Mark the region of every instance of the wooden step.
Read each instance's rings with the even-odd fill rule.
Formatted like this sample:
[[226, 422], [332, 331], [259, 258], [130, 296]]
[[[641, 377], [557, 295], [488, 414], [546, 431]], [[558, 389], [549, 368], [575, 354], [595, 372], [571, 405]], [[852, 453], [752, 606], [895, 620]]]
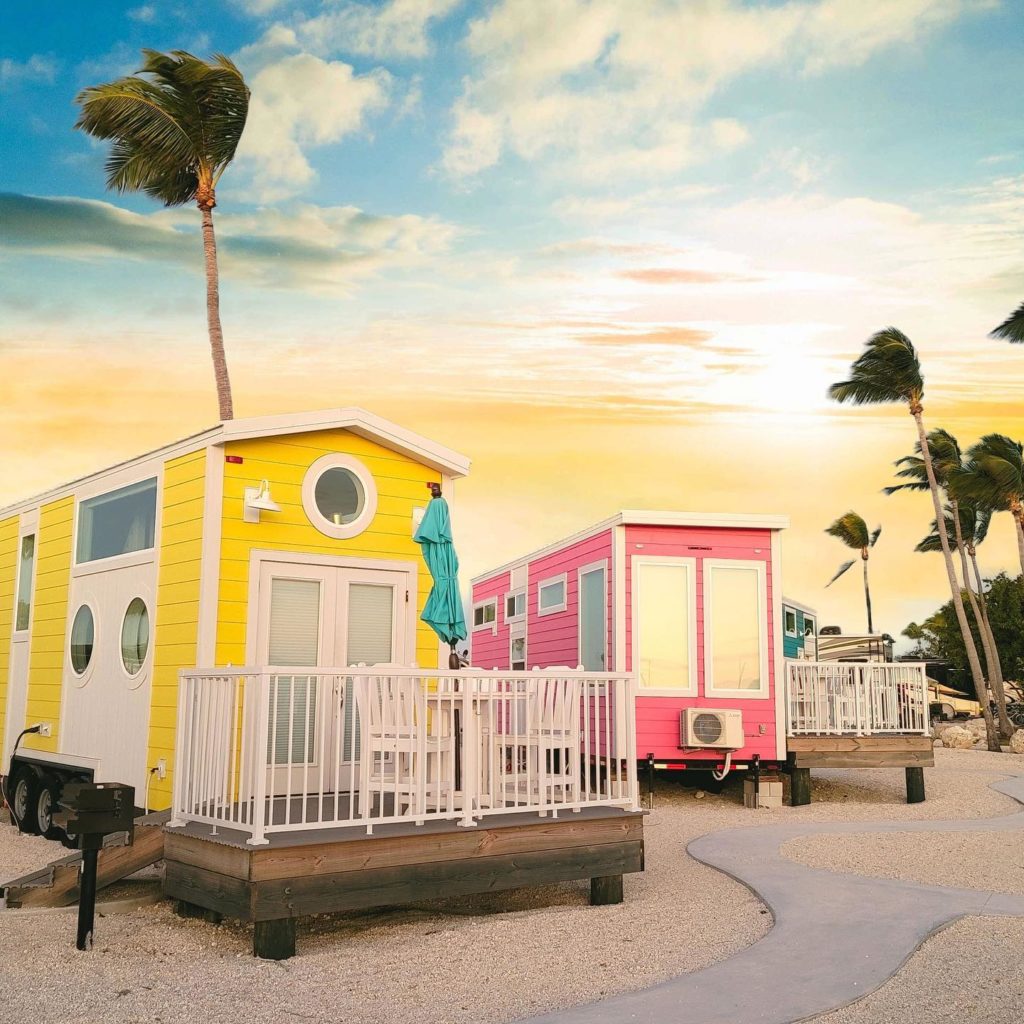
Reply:
[[[0, 885], [8, 908], [48, 907], [61, 907], [76, 903], [79, 896], [78, 882], [81, 852], [74, 852], [53, 861], [45, 867]], [[164, 827], [170, 819], [169, 810], [150, 814], [135, 820], [134, 839], [132, 845], [109, 845], [100, 851], [98, 859], [97, 888], [101, 889], [162, 859], [164, 855]], [[118, 836], [111, 836], [110, 840], [117, 842]]]

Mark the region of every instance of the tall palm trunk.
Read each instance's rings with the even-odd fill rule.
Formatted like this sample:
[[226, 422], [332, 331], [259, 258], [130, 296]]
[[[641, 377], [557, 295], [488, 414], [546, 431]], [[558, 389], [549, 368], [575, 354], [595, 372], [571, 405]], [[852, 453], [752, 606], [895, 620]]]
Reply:
[[999, 729], [1005, 741], [1017, 730], [1008, 717], [1006, 703], [1005, 682], [1002, 670], [1000, 655], [987, 610], [987, 601], [984, 590], [984, 582], [980, 572], [974, 545], [966, 545], [966, 550], [971, 562], [983, 628], [988, 637], [992, 655], [992, 662], [990, 675], [996, 699], [999, 718]]
[[985, 660], [986, 674], [996, 700], [999, 732], [1003, 740], [1008, 740], [1014, 731], [1006, 712], [1006, 703], [994, 640], [986, 620], [982, 613], [981, 604], [972, 586], [959, 514], [959, 505], [955, 499], [951, 499], [950, 504], [954, 526], [957, 551], [960, 557], [962, 578], [977, 626], [983, 649]]
[[868, 579], [868, 556], [866, 551], [862, 551], [863, 575], [867, 616], [868, 634], [873, 635], [872, 607]]
[[208, 329], [217, 391], [220, 419], [226, 421], [233, 419], [233, 406], [230, 380], [225, 355], [219, 303], [219, 280], [216, 243], [214, 231], [212, 210], [213, 202], [212, 198], [206, 202], [200, 201], [204, 247], [207, 291], [207, 311]]
[[1013, 516], [1018, 545], [1018, 549], [1022, 572], [1024, 574], [1024, 508], [1018, 505], [1016, 508], [1011, 507], [1011, 513]]
[[953, 560], [936, 478], [923, 421], [921, 406], [915, 402], [910, 409], [918, 431], [922, 458], [927, 476], [935, 514], [937, 529], [944, 558], [953, 604], [962, 634], [977, 698], [981, 705], [986, 727], [986, 737], [988, 749], [996, 752], [1000, 750], [999, 737], [989, 704], [987, 689], [975, 643], [966, 614]]

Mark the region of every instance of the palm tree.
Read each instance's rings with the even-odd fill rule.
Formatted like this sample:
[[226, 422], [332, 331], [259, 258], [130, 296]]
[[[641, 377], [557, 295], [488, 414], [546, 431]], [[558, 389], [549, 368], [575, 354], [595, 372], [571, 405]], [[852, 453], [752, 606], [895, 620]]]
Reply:
[[[967, 549], [972, 540], [978, 544], [979, 516], [984, 518], [983, 540], [992, 513], [971, 501], [962, 510], [957, 499], [949, 493], [949, 481], [963, 466], [962, 452], [956, 437], [942, 428], [928, 432], [927, 442], [937, 482], [946, 492], [949, 502], [945, 514], [947, 534], [953, 533], [960, 558], [963, 583], [977, 623], [985, 660], [986, 673], [996, 700], [1000, 732], [1005, 740], [1015, 731], [1007, 715], [1004, 683], [997, 645], [987, 619], [983, 586], [975, 558], [974, 566], [978, 584], [978, 595], [972, 587], [967, 558]], [[905, 482], [882, 489], [889, 495], [902, 490], [921, 491], [930, 489], [919, 442], [915, 444], [915, 454], [897, 460], [897, 475]], [[932, 522], [932, 534], [916, 547], [916, 551], [941, 551], [936, 523]]]
[[961, 500], [971, 500], [997, 511], [1010, 511], [1014, 521], [1022, 572], [1024, 572], [1024, 449], [1021, 444], [1004, 435], [990, 434], [985, 436], [967, 452], [967, 459], [960, 470], [951, 475], [950, 492]]
[[195, 201], [201, 213], [207, 288], [207, 318], [221, 420], [229, 420], [234, 415], [220, 319], [218, 269], [212, 211], [216, 204], [216, 186], [235, 154], [247, 117], [250, 93], [238, 68], [228, 57], [217, 54], [209, 63], [179, 49], [168, 54], [143, 49], [143, 65], [136, 74], [82, 90], [75, 99], [82, 109], [75, 127], [98, 139], [114, 141], [105, 167], [107, 188], [120, 192], [141, 191], [171, 207]]
[[[837, 519], [824, 532], [839, 539], [848, 547], [860, 551], [863, 567], [863, 578], [867, 615], [868, 633], [873, 634], [872, 610], [868, 578], [868, 569], [869, 549], [875, 545], [881, 533], [881, 526], [869, 533], [864, 519], [851, 510]], [[828, 587], [853, 566], [855, 560], [850, 560], [842, 565], [826, 586]]]
[[991, 337], [1008, 340], [1012, 343], [1024, 343], [1024, 302], [1007, 319], [990, 333]]
[[851, 366], [849, 380], [834, 383], [829, 390], [829, 396], [841, 403], [868, 404], [902, 403], [906, 405], [916, 425], [921, 455], [932, 498], [935, 518], [955, 612], [963, 635], [974, 687], [985, 716], [988, 749], [999, 751], [999, 739], [989, 705], [987, 688], [977, 649], [971, 633], [953, 561], [939, 494], [939, 490], [923, 420], [924, 382], [917, 354], [909, 338], [895, 327], [888, 327], [869, 337], [864, 350]]
[[[960, 504], [952, 501], [945, 508], [947, 536], [951, 531], [956, 533], [964, 584], [982, 643], [988, 676], [996, 701], [999, 729], [1003, 740], [1008, 740], [1016, 729], [1007, 714], [1005, 688], [999, 651], [988, 615], [984, 582], [981, 575], [976, 552], [977, 546], [985, 540], [991, 520], [992, 511], [968, 502]], [[914, 549], [919, 552], [936, 552], [942, 550], [937, 528], [933, 520], [930, 533]], [[973, 568], [974, 587], [968, 567], [968, 558]]]

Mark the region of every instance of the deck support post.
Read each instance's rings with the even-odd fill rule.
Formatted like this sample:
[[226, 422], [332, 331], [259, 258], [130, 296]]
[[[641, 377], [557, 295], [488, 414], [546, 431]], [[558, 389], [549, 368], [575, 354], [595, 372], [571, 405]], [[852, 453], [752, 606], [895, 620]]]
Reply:
[[180, 918], [192, 918], [199, 919], [203, 918], [207, 912], [206, 908], [200, 906], [182, 899], [176, 901], [175, 912]]
[[795, 807], [811, 804], [810, 768], [800, 768], [795, 766], [790, 768], [790, 805]]
[[289, 959], [296, 954], [296, 919], [292, 917], [273, 920], [259, 921], [254, 922], [253, 955], [262, 959], [277, 960]]
[[591, 877], [591, 891], [590, 902], [592, 906], [618, 904], [623, 902], [623, 874], [598, 877]]
[[924, 802], [926, 798], [924, 776], [922, 767], [905, 767], [906, 782], [907, 804]]

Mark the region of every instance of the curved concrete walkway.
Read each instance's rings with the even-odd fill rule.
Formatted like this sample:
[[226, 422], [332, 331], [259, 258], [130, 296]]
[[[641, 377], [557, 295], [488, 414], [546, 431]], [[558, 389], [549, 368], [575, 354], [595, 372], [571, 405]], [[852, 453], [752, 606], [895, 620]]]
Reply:
[[[749, 887], [770, 907], [775, 924], [765, 937], [725, 961], [646, 989], [587, 1005], [534, 1018], [534, 1024], [752, 1024], [789, 1024], [843, 1006], [873, 991], [894, 974], [930, 934], [958, 918], [971, 914], [1024, 916], [1024, 897], [844, 874], [807, 867], [782, 857], [780, 847], [791, 839], [809, 835], [878, 832], [984, 832], [1024, 830], [1024, 810], [1002, 818], [958, 821], [809, 822], [753, 828], [735, 828], [708, 834], [689, 843], [688, 851], [694, 858], [728, 874]], [[990, 787], [1024, 804], [1024, 776], [992, 783]]]

